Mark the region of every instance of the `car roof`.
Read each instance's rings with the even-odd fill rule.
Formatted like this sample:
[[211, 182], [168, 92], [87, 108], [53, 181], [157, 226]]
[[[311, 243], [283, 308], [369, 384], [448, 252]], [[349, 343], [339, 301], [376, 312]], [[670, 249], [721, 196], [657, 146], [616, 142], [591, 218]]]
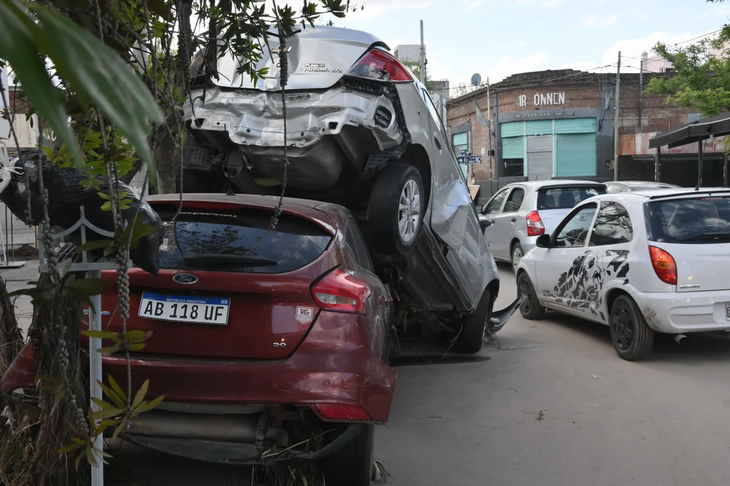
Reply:
[[594, 181], [578, 180], [547, 180], [543, 181], [524, 181], [507, 184], [505, 187], [516, 185], [521, 185], [526, 186], [532, 189], [538, 189], [543, 187], [573, 185], [580, 185], [605, 186], [604, 183]]
[[[339, 229], [343, 227], [350, 213], [344, 207], [319, 201], [285, 197], [282, 203], [282, 211], [288, 214], [301, 217], [318, 223], [334, 233]], [[241, 194], [230, 195], [214, 193], [186, 193], [181, 196], [184, 204], [193, 202], [214, 205], [227, 205], [257, 209], [275, 210], [280, 200], [280, 196], [247, 195]], [[180, 200], [180, 194], [165, 194], [146, 197], [147, 201], [152, 204], [177, 205]]]
[[659, 199], [686, 196], [691, 196], [695, 194], [699, 195], [703, 195], [715, 193], [724, 193], [723, 195], [730, 196], [730, 188], [725, 187], [703, 188], [696, 190], [694, 188], [670, 187], [672, 188], [651, 189], [647, 189], [623, 193], [602, 195], [597, 198], [604, 199], [607, 197], [628, 197], [642, 199]]
[[625, 185], [631, 187], [639, 187], [643, 186], [650, 187], [674, 188], [678, 186], [668, 183], [653, 181], [610, 181], [605, 184], [620, 184]]

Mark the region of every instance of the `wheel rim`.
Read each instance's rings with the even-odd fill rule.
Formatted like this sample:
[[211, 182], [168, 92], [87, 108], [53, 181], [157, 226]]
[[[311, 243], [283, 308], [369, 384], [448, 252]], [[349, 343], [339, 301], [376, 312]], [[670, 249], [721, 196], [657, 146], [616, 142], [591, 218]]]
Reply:
[[531, 308], [530, 291], [530, 285], [526, 278], [523, 277], [519, 282], [519, 288], [521, 296], [526, 297], [522, 305], [521, 310], [525, 313], [529, 313]]
[[519, 245], [516, 245], [513, 250], [512, 256], [512, 260], [513, 270], [517, 271], [516, 270], [523, 255], [522, 250]]
[[409, 243], [415, 238], [420, 221], [420, 190], [416, 181], [410, 178], [406, 183], [400, 196], [399, 205], [398, 224], [400, 237], [404, 243]]
[[622, 350], [627, 350], [631, 346], [633, 338], [634, 320], [631, 314], [627, 308], [622, 306], [617, 311], [614, 315], [613, 322], [614, 320], [615, 336], [614, 335], [615, 344]]

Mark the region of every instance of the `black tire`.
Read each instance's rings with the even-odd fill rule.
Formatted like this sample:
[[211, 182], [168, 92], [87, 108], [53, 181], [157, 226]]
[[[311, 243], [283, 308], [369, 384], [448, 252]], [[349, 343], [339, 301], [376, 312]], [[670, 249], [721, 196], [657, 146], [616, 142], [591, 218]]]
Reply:
[[[511, 254], [511, 260], [513, 271], [515, 274], [517, 270], [517, 265], [519, 264], [519, 260], [524, 256], [524, 252], [519, 241], [512, 246], [510, 256]], [[516, 260], [517, 256], [519, 259]]]
[[523, 271], [517, 278], [517, 283], [518, 295], [522, 295], [526, 297], [526, 299], [520, 307], [520, 312], [525, 319], [532, 320], [538, 320], [544, 317], [546, 311], [545, 307], [541, 306], [538, 299], [533, 286], [527, 274]]
[[322, 464], [326, 485], [331, 486], [370, 486], [372, 473], [374, 442], [374, 425], [367, 424], [350, 442], [324, 459]]
[[618, 356], [625, 360], [634, 361], [643, 359], [651, 352], [654, 342], [655, 332], [647, 324], [640, 310], [632, 298], [622, 294], [614, 302], [610, 310], [609, 324], [611, 339]]
[[480, 301], [474, 313], [466, 317], [463, 322], [461, 331], [457, 339], [456, 345], [457, 349], [466, 354], [477, 354], [481, 349], [483, 344], [485, 329], [488, 321], [491, 316], [493, 302], [491, 292], [486, 288], [483, 293]]
[[[425, 196], [422, 179], [419, 172], [414, 166], [398, 163], [389, 163], [378, 175], [371, 193], [367, 212], [372, 244], [381, 253], [406, 255], [414, 248], [421, 231], [425, 206]], [[418, 210], [418, 218], [411, 238], [405, 239], [399, 228], [399, 221], [402, 217], [407, 219], [410, 213], [401, 214], [400, 202], [407, 185], [412, 188], [414, 183], [418, 191], [418, 207], [411, 210]]]

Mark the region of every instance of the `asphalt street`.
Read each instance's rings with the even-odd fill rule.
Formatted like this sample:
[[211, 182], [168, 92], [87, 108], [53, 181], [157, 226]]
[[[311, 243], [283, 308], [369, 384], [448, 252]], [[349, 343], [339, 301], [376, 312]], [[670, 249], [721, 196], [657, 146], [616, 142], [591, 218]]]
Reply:
[[[388, 485], [400, 485], [599, 486], [635, 484], [645, 486], [721, 485], [730, 480], [730, 391], [727, 371], [730, 360], [730, 339], [716, 335], [690, 337], [679, 345], [670, 338], [660, 339], [648, 360], [636, 363], [619, 360], [610, 343], [608, 328], [549, 312], [544, 321], [525, 321], [518, 312], [498, 336], [500, 348], [485, 349], [480, 360], [454, 363], [435, 354], [415, 351], [427, 357], [398, 367], [398, 385], [389, 423], [377, 429], [376, 454], [390, 474]], [[248, 484], [249, 474], [136, 451], [116, 452], [118, 462], [134, 464], [142, 480], [135, 484], [184, 486]], [[504, 266], [498, 307], [506, 306], [516, 293], [512, 272]]]

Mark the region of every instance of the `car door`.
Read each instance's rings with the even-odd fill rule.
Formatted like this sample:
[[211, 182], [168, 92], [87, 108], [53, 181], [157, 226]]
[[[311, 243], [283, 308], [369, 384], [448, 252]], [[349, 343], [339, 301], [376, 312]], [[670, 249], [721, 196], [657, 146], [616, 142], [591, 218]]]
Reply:
[[468, 298], [472, 303], [476, 303], [483, 293], [486, 275], [481, 269], [485, 263], [484, 259], [485, 251], [482, 234], [478, 219], [473, 209], [473, 202], [464, 176], [459, 167], [437, 109], [423, 86], [419, 86], [422, 98], [430, 114], [429, 118], [432, 137], [432, 148], [431, 152], [434, 180], [432, 203], [431, 226], [434, 231], [449, 248], [445, 256]]
[[547, 304], [567, 313], [579, 315], [585, 313], [585, 299], [582, 293], [586, 270], [583, 265], [592, 224], [595, 218], [598, 206], [596, 202], [590, 202], [580, 206], [573, 210], [560, 224], [550, 239], [550, 248], [544, 258], [536, 261], [536, 276], [539, 288]]
[[485, 205], [481, 213], [485, 215], [491, 224], [485, 229], [484, 234], [488, 246], [494, 257], [494, 249], [498, 247], [497, 238], [498, 233], [495, 225], [497, 216], [501, 213], [505, 202], [512, 188], [508, 187], [501, 190]]
[[613, 201], [603, 201], [590, 234], [586, 259], [584, 264], [590, 271], [586, 276], [584, 287], [587, 310], [591, 319], [607, 324], [607, 314], [604, 310], [603, 305], [606, 293], [611, 288], [624, 286], [629, 283], [629, 266], [628, 262], [631, 244], [634, 232], [632, 223], [628, 210], [623, 204]]
[[510, 244], [516, 232], [516, 225], [519, 224], [518, 214], [525, 198], [525, 188], [518, 186], [512, 188], [501, 211], [494, 216], [494, 244], [490, 249], [495, 257], [504, 260], [511, 260], [511, 251]]

